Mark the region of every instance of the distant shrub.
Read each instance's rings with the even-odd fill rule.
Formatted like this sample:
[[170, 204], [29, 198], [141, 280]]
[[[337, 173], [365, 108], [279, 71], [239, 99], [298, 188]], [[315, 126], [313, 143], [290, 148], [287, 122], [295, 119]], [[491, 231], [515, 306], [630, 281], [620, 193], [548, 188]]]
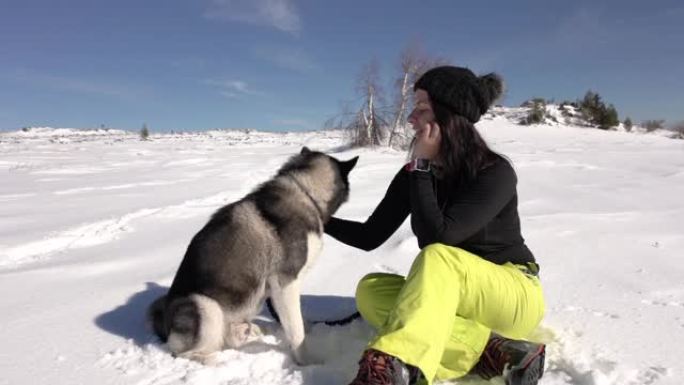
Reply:
[[682, 139], [684, 139], [684, 121], [681, 121], [672, 126], [672, 129], [676, 134], [675, 138]]
[[559, 106], [570, 106], [575, 108], [579, 108], [579, 106], [577, 102], [575, 101], [571, 101], [565, 100], [559, 104], [561, 105]]
[[658, 129], [663, 129], [664, 127], [665, 120], [647, 120], [643, 122], [642, 121], [642, 126], [647, 130], [645, 131], [650, 132], [654, 131]]
[[566, 118], [565, 121], [567, 121], [570, 119], [566, 119], [572, 117], [572, 113], [570, 111], [568, 107], [568, 104], [562, 103], [559, 106], [559, 110], [562, 116]]
[[607, 129], [618, 126], [620, 122], [619, 119], [618, 113], [615, 107], [611, 103], [605, 111], [601, 117], [598, 123], [600, 128]]
[[609, 129], [618, 125], [619, 123], [618, 115], [617, 111], [613, 105], [606, 106], [599, 94], [590, 90], [587, 92], [582, 100], [578, 102], [580, 110], [584, 119], [590, 123], [595, 125], [602, 129]]
[[543, 123], [546, 115], [546, 101], [542, 98], [534, 98], [523, 103], [522, 106], [527, 107], [530, 109], [527, 115], [520, 122], [520, 124], [527, 125], [538, 124]]
[[630, 132], [631, 131], [633, 127], [633, 123], [631, 119], [628, 116], [623, 122], [623, 126], [624, 126], [626, 131]]
[[535, 98], [529, 99], [521, 103], [520, 107], [524, 107], [531, 108], [538, 104], [542, 104], [545, 105], [547, 104], [545, 98], [536, 97]]
[[146, 124], [143, 124], [143, 126], [140, 131], [140, 136], [141, 140], [148, 140], [149, 136], [149, 131]]

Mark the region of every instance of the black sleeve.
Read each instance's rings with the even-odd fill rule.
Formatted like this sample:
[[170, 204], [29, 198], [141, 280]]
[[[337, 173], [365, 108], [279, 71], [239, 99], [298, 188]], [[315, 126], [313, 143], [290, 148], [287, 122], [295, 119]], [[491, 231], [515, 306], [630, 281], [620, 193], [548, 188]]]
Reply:
[[473, 235], [491, 221], [515, 195], [517, 179], [514, 171], [509, 163], [505, 160], [501, 160], [481, 172], [478, 178], [465, 187], [459, 188], [448, 197], [448, 204], [443, 213], [439, 206], [433, 186], [431, 175], [427, 173], [415, 172], [410, 173], [410, 201], [414, 228], [420, 248], [436, 242], [453, 245], [459, 244]]
[[333, 217], [325, 226], [325, 232], [345, 244], [368, 251], [376, 248], [385, 242], [401, 225], [409, 214], [410, 210], [408, 187], [408, 172], [402, 168], [392, 181], [384, 197], [372, 214], [364, 223], [340, 219]]

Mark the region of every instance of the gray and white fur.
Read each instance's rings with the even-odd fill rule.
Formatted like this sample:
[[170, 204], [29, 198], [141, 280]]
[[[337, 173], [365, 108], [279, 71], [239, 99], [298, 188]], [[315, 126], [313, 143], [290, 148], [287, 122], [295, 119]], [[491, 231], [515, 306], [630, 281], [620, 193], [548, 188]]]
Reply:
[[237, 348], [245, 342], [253, 328], [251, 321], [260, 311], [265, 299], [270, 297], [277, 312], [296, 361], [303, 365], [307, 360], [304, 344], [304, 327], [300, 306], [300, 286], [303, 273], [310, 267], [321, 250], [323, 226], [348, 197], [349, 191], [348, 175], [359, 158], [343, 161], [304, 147], [300, 153], [290, 158], [274, 177], [240, 200], [219, 209], [194, 237], [189, 245], [168, 293], [151, 304], [148, 310], [148, 318], [155, 332], [175, 355], [209, 363], [213, 354], [225, 348]]

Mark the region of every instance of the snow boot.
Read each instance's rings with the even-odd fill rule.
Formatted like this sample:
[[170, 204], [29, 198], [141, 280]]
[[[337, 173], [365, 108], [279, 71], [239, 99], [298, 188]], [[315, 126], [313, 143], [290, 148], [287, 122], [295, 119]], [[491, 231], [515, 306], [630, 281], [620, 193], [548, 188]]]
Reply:
[[497, 376], [504, 376], [506, 385], [536, 385], [543, 374], [545, 355], [545, 345], [519, 340], [515, 340], [509, 339], [493, 334], [489, 340], [485, 349], [478, 362], [473, 369], [473, 372], [488, 380]]
[[418, 368], [405, 364], [399, 359], [383, 352], [372, 349], [367, 349], [359, 362], [359, 370], [355, 379], [348, 385], [415, 385], [422, 374]]

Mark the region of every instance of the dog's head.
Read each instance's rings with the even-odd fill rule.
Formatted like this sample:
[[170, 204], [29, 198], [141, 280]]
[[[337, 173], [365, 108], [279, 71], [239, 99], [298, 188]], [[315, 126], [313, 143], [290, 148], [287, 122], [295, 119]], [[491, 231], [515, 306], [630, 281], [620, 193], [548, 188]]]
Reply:
[[311, 150], [304, 146], [299, 154], [292, 157], [279, 171], [279, 175], [288, 174], [296, 177], [311, 196], [317, 201], [322, 203], [321, 208], [324, 212], [324, 218], [326, 222], [348, 198], [350, 186], [349, 181], [349, 174], [358, 161], [358, 156], [346, 161], [342, 161], [324, 153]]

